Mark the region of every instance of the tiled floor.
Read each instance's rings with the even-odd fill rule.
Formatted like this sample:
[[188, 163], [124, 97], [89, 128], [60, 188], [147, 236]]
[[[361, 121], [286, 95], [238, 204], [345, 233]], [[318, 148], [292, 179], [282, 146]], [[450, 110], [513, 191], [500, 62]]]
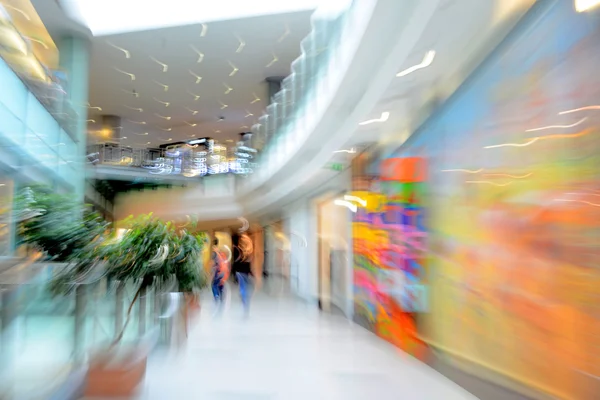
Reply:
[[413, 399], [434, 400], [475, 399], [472, 395], [438, 373], [399, 351], [363, 329], [343, 318], [320, 314], [316, 308], [289, 298], [276, 298], [260, 293], [254, 297], [250, 316], [245, 319], [236, 295], [221, 316], [215, 316], [210, 299], [206, 299], [199, 321], [191, 331], [185, 347], [174, 353], [159, 353], [150, 360], [143, 395], [144, 400], [176, 399], [181, 400], [207, 399], [216, 400], [284, 400], [307, 399], [358, 400]]

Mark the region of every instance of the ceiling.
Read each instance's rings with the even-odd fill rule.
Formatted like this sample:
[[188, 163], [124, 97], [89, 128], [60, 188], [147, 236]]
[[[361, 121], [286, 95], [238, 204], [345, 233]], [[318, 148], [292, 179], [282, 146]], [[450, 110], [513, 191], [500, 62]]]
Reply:
[[[101, 125], [101, 115], [114, 115], [122, 117], [122, 143], [129, 146], [144, 147], [208, 136], [224, 141], [237, 140], [239, 132], [248, 131], [265, 109], [268, 100], [267, 77], [283, 77], [289, 75], [291, 62], [300, 55], [300, 42], [310, 32], [310, 11], [290, 13], [167, 28], [91, 38], [89, 113], [89, 142], [101, 142], [107, 139]], [[86, 32], [83, 28], [70, 20], [54, 0], [32, 0], [49, 32], [56, 38], [70, 32]]]

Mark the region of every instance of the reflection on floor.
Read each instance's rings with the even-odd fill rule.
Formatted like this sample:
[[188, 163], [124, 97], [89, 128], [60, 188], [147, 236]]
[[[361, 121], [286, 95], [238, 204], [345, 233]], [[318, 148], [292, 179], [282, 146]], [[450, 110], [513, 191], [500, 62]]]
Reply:
[[220, 316], [216, 315], [210, 298], [206, 298], [199, 321], [190, 332], [186, 345], [176, 353], [159, 353], [150, 359], [143, 396], [144, 400], [176, 399], [180, 400], [209, 399], [269, 400], [322, 399], [342, 400], [367, 399], [414, 399], [435, 400], [472, 399], [476, 398], [437, 372], [401, 352], [360, 327], [339, 316], [322, 315], [315, 307], [287, 297], [273, 297], [259, 293], [254, 297], [250, 317], [245, 319], [238, 298], [234, 293], [229, 304]]

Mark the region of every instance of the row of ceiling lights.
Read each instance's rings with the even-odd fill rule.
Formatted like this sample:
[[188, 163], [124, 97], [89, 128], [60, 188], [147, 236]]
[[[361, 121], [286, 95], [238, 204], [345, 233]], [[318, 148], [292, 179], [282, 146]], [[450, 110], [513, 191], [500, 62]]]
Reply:
[[[107, 40], [108, 45], [122, 52], [126, 59], [130, 59], [131, 55], [130, 51]], [[246, 42], [237, 35], [235, 35], [239, 42], [235, 53], [241, 53], [246, 46]], [[162, 67], [162, 72], [167, 72], [169, 68], [168, 64], [164, 63], [150, 55], [150, 59]], [[197, 63], [201, 63], [204, 59], [205, 55], [193, 45], [190, 45], [191, 49], [198, 55]], [[232, 69], [228, 76], [233, 76], [240, 70], [232, 61], [227, 62]], [[286, 23], [286, 29], [283, 35], [278, 39], [278, 43], [282, 42], [291, 32], [288, 25]], [[129, 76], [133, 80], [137, 79], [135, 75], [121, 69], [114, 67], [116, 71]], [[276, 54], [273, 54], [273, 59], [266, 65], [267, 69], [280, 60]], [[256, 104], [262, 100], [257, 94], [253, 92], [253, 98], [249, 104]], [[153, 82], [162, 87], [165, 92], [169, 91], [169, 86], [153, 79]], [[202, 77], [198, 75], [189, 69], [189, 73], [196, 78], [196, 85], [202, 81]], [[224, 82], [223, 85], [225, 88], [224, 94], [228, 94], [234, 90], [231, 86]], [[202, 24], [202, 30], [200, 36], [206, 36], [208, 29], [208, 24]], [[195, 102], [199, 100], [200, 96], [187, 89], [187, 93], [191, 95]], [[170, 107], [171, 103], [152, 97], [155, 101], [162, 104], [166, 107]], [[122, 90], [127, 93], [132, 94], [135, 98], [139, 98], [140, 94], [135, 91]], [[167, 120], [171, 120], [171, 116], [164, 116], [154, 112], [154, 116]], [[141, 112], [145, 111], [141, 108], [133, 107], [125, 105], [126, 108]], [[199, 110], [194, 110], [186, 106], [185, 109], [194, 115], [198, 114]], [[220, 109], [225, 109], [229, 107], [227, 104], [219, 100]], [[246, 109], [246, 119], [255, 115]], [[146, 121], [133, 121], [129, 121], [135, 123], [142, 125], [146, 125]], [[186, 121], [184, 122], [192, 127], [198, 125], [195, 123], [190, 123]], [[90, 109], [97, 109], [101, 111], [101, 107], [95, 107], [88, 105]], [[248, 129], [248, 125], [242, 125], [240, 129]], [[171, 132], [172, 128], [163, 129], [159, 127], [159, 129]], [[92, 118], [87, 122], [95, 122]], [[217, 130], [215, 133], [221, 132]], [[142, 134], [147, 136], [147, 133]]]
[[[130, 59], [131, 55], [130, 51], [107, 40], [108, 45], [122, 52], [126, 59]], [[241, 53], [246, 46], [246, 42], [236, 34], [235, 36], [239, 42], [235, 53]], [[189, 45], [198, 57], [197, 63], [201, 63], [204, 59], [205, 55], [193, 45]], [[158, 64], [162, 67], [162, 72], [167, 72], [169, 67], [168, 65], [153, 57], [149, 56], [151, 60]], [[132, 81], [137, 79], [135, 74], [128, 72], [117, 67], [113, 67], [116, 71], [129, 76]], [[240, 69], [232, 62], [228, 59], [228, 65], [232, 68], [229, 77], [234, 76]], [[202, 81], [202, 77], [190, 69], [188, 72], [196, 79], [195, 83], [198, 84]], [[280, 60], [277, 55], [273, 52], [273, 58], [266, 66], [267, 69]], [[291, 32], [287, 24], [284, 34], [277, 41], [282, 42]], [[224, 82], [223, 85], [225, 88], [224, 94], [228, 94], [234, 90], [231, 86]], [[169, 86], [155, 80], [153, 82], [162, 87], [165, 92], [169, 90]], [[208, 24], [202, 24], [202, 30], [200, 36], [205, 36], [208, 29]], [[249, 104], [254, 104], [262, 100], [253, 92], [253, 99]], [[194, 101], [198, 101], [200, 96], [188, 90], [187, 92], [194, 98]], [[220, 100], [219, 103], [222, 110], [229, 106]], [[138, 99], [139, 93], [135, 92], [131, 92], [124, 90], [134, 95]], [[168, 107], [169, 103], [154, 99]], [[192, 110], [194, 116], [198, 111]]]

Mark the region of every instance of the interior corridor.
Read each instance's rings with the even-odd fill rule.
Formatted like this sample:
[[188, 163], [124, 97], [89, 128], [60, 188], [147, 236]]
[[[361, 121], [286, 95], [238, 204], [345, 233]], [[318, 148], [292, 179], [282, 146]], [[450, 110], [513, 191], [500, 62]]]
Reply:
[[190, 332], [186, 345], [176, 353], [157, 353], [149, 362], [143, 400], [173, 399], [250, 400], [341, 399], [442, 399], [447, 400], [476, 398], [448, 379], [345, 318], [322, 314], [314, 307], [288, 296], [276, 296], [258, 293], [254, 296], [249, 317], [244, 318], [240, 301], [235, 291], [221, 316], [215, 316], [215, 309], [210, 297], [203, 298], [201, 315]]

